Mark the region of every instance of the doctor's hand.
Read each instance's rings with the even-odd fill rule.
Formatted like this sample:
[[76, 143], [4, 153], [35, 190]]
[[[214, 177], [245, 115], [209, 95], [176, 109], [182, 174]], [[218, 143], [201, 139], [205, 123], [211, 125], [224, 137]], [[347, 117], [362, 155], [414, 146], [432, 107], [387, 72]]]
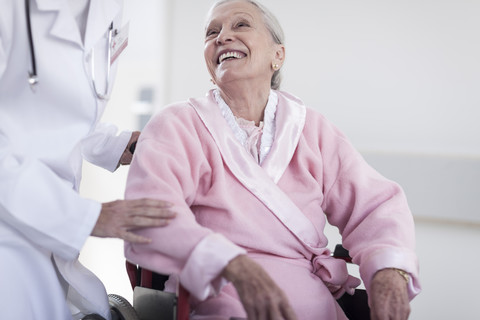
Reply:
[[236, 289], [247, 315], [249, 320], [296, 320], [297, 318], [287, 298], [284, 293], [274, 282], [262, 267], [244, 254], [232, 259], [222, 272], [222, 276], [231, 282]]
[[165, 226], [177, 215], [171, 210], [172, 204], [162, 201], [150, 199], [138, 199], [136, 200], [119, 200], [102, 204], [102, 208], [98, 219], [91, 235], [98, 237], [108, 237], [119, 238], [132, 243], [150, 243], [151, 239], [135, 234], [132, 231], [139, 228], [148, 227], [160, 227]]
[[136, 143], [139, 137], [140, 133], [139, 131], [133, 131], [130, 139], [119, 161], [118, 166], [123, 165], [129, 165], [131, 162], [133, 157], [133, 153], [135, 146]]
[[371, 319], [374, 320], [407, 320], [410, 312], [407, 283], [405, 278], [395, 269], [384, 269], [377, 272], [372, 279], [371, 288], [369, 293], [371, 306]]

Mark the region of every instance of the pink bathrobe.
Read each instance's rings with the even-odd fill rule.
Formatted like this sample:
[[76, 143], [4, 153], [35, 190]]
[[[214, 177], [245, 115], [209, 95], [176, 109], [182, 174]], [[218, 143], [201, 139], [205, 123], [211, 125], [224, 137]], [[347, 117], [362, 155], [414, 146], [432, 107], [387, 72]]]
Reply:
[[316, 111], [305, 107], [299, 99], [287, 93], [277, 91], [278, 103], [275, 118], [276, 128], [274, 142], [268, 155], [260, 166], [235, 138], [211, 92], [204, 98], [174, 104], [153, 117], [141, 135], [128, 177], [126, 195], [128, 199], [150, 197], [173, 202], [178, 215], [168, 227], [146, 229], [138, 232], [153, 239], [149, 245], [126, 244], [125, 252], [128, 260], [156, 272], [175, 275], [192, 295], [193, 319], [227, 319], [232, 316], [245, 317], [245, 313], [233, 286], [219, 275], [228, 262], [237, 255], [246, 253], [266, 270], [287, 295], [300, 320], [346, 319], [335, 300], [336, 296], [358, 285], [357, 280], [348, 275], [344, 261], [331, 258], [323, 231], [327, 220], [340, 229], [344, 244], [360, 268], [360, 274], [368, 291], [374, 272], [387, 267], [400, 268], [410, 273], [409, 295], [412, 299], [419, 291], [417, 258], [414, 252], [414, 223], [403, 192], [399, 186], [383, 177], [369, 166], [341, 133]]

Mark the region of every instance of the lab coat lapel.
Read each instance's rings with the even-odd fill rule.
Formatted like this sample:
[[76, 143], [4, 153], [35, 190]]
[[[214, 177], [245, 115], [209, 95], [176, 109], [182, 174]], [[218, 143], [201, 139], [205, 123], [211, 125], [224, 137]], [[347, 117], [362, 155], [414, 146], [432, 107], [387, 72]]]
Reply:
[[[252, 157], [237, 140], [222, 115], [216, 103], [211, 90], [206, 98], [189, 100], [210, 133], [218, 147], [226, 164], [235, 177], [253, 194], [268, 207], [273, 214], [300, 240], [313, 249], [318, 241], [318, 237], [316, 229], [311, 222], [290, 199], [276, 184], [289, 164], [297, 145], [304, 125], [305, 113], [305, 107], [279, 95], [279, 104], [277, 108], [277, 129], [280, 133], [280, 137], [290, 139], [287, 143], [274, 143], [270, 155], [266, 158], [264, 167], [259, 166]], [[299, 121], [291, 121], [289, 117], [293, 117]], [[275, 156], [281, 156], [277, 162]]]
[[56, 17], [53, 25], [50, 31], [51, 35], [63, 40], [75, 43], [81, 47], [85, 47], [87, 52], [98, 42], [101, 37], [105, 35], [110, 25], [121, 9], [121, 5], [120, 0], [90, 0], [85, 37], [85, 44], [83, 44], [78, 27], [69, 6], [68, 1], [62, 0], [36, 0], [39, 11], [52, 11], [56, 12]]
[[75, 20], [71, 12], [68, 2], [63, 0], [36, 0], [37, 5], [39, 12], [46, 11], [52, 11], [56, 13], [55, 20], [50, 30], [50, 34], [60, 39], [78, 44], [81, 48], [82, 43], [79, 31]]

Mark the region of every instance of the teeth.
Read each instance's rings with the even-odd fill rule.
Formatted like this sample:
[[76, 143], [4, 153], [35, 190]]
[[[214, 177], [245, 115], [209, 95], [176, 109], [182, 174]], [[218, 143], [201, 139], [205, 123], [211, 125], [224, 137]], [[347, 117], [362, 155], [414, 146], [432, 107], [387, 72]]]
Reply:
[[242, 56], [240, 53], [236, 52], [225, 52], [227, 53], [223, 53], [219, 58], [219, 63], [223, 62], [226, 59], [230, 58], [234, 58], [238, 59], [243, 57]]

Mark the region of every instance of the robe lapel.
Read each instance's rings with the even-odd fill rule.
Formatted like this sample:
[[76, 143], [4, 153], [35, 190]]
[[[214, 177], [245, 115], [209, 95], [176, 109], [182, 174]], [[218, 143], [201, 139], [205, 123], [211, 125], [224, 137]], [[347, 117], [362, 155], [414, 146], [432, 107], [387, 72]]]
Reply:
[[278, 91], [278, 103], [276, 115], [276, 123], [275, 138], [271, 149], [268, 155], [263, 162], [262, 167], [275, 183], [278, 183], [281, 177], [288, 166], [292, 158], [303, 130], [305, 122], [306, 110], [304, 104], [299, 100], [293, 100], [293, 97]]
[[211, 92], [204, 99], [189, 99], [190, 103], [194, 108], [213, 138], [219, 149], [226, 164], [238, 180], [253, 194], [268, 207], [277, 218], [300, 240], [310, 247], [315, 248], [319, 238], [317, 231], [311, 222], [290, 199], [276, 184], [286, 169], [294, 153], [304, 126], [305, 116], [305, 108], [302, 104], [296, 103], [279, 93], [279, 104], [277, 108], [276, 122], [278, 135], [276, 134], [275, 141], [282, 139], [288, 140], [274, 144], [262, 167], [258, 164], [236, 139], [221, 113]]

